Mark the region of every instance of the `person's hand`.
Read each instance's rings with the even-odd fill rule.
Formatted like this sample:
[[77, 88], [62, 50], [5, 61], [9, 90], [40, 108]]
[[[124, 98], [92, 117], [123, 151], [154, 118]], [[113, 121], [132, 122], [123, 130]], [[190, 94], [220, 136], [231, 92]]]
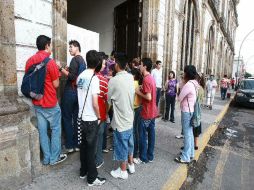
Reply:
[[61, 63], [59, 63], [61, 62], [57, 60], [56, 63], [58, 67], [58, 69], [62, 67]]
[[98, 119], [98, 125], [100, 125], [101, 121], [102, 120]]

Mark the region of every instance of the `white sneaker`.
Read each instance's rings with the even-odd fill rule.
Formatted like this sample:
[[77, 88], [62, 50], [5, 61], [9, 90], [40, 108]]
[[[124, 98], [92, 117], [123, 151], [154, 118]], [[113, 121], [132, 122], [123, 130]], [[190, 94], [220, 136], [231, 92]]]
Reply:
[[128, 179], [128, 175], [127, 171], [122, 171], [120, 167], [118, 169], [114, 170], [113, 170], [109, 173], [115, 178]]
[[131, 174], [135, 173], [135, 167], [133, 162], [132, 164], [128, 164], [128, 168], [130, 173]]
[[133, 158], [133, 162], [138, 165], [139, 164], [141, 163], [141, 160], [138, 158]]
[[92, 183], [88, 183], [88, 186], [98, 186], [103, 185], [106, 181], [106, 179], [104, 178], [97, 177]]
[[184, 138], [184, 136], [182, 135], [176, 135], [175, 137], [178, 139]]

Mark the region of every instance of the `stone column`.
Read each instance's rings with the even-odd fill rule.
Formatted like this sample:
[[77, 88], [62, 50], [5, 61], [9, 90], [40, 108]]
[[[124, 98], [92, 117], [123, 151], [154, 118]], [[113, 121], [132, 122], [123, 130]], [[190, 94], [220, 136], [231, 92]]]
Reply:
[[[53, 36], [52, 34], [53, 54], [54, 58], [56, 61], [60, 61], [63, 66], [66, 66], [67, 56], [67, 0], [54, 0], [53, 3]], [[61, 77], [60, 82], [60, 87], [58, 90], [58, 97], [59, 101], [61, 101], [61, 97], [65, 83], [66, 79], [65, 77]]]
[[14, 21], [14, 0], [1, 0], [0, 3], [0, 74], [0, 189], [6, 189], [7, 186], [10, 189], [15, 189], [21, 185], [31, 182], [33, 170], [33, 166], [40, 163], [39, 160], [39, 150], [38, 137], [37, 133], [30, 123], [29, 106], [24, 103], [18, 96], [17, 89], [16, 56], [15, 26]]
[[142, 48], [141, 53], [142, 57], [148, 57], [152, 59], [152, 61], [156, 61], [158, 54], [157, 50], [158, 42], [158, 31], [159, 25], [158, 21], [159, 1], [160, 0], [144, 0], [143, 3], [143, 10], [142, 29]]

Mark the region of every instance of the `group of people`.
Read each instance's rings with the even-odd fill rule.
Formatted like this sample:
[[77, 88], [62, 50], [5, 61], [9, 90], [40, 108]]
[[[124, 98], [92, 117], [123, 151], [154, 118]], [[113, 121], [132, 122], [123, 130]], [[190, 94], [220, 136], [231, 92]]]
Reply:
[[[158, 109], [161, 92], [165, 91], [166, 101], [166, 107], [163, 119], [175, 123], [174, 113], [176, 100], [180, 101], [182, 132], [184, 139], [184, 147], [182, 147], [181, 155], [174, 160], [180, 163], [190, 163], [194, 157], [194, 150], [198, 149], [197, 138], [201, 131], [201, 125], [195, 128], [190, 127], [196, 101], [202, 102], [205, 87], [207, 91], [207, 105], [212, 105], [217, 84], [212, 75], [205, 85], [204, 77], [197, 73], [195, 66], [191, 65], [185, 66], [183, 74], [178, 82], [174, 71], [170, 71], [163, 87], [162, 84], [162, 61], [156, 61], [154, 70], [151, 58], [135, 58], [128, 63], [125, 53], [113, 52], [110, 57], [103, 52], [91, 50], [86, 53], [86, 62], [81, 55], [81, 48], [78, 41], [73, 40], [69, 42], [69, 52], [73, 57], [68, 67], [63, 67], [52, 59], [47, 63], [43, 97], [39, 100], [32, 100], [37, 118], [40, 143], [43, 154], [42, 165], [54, 165], [62, 162], [67, 158], [67, 154], [76, 151], [80, 151], [80, 178], [86, 178], [89, 186], [100, 185], [104, 184], [107, 179], [99, 177], [97, 169], [103, 165], [104, 161], [102, 152], [108, 152], [107, 145], [107, 134], [109, 121], [113, 131], [113, 160], [118, 161], [119, 167], [109, 173], [115, 178], [128, 179], [128, 170], [130, 174], [135, 173], [135, 164], [154, 162], [155, 132], [155, 120], [159, 114]], [[41, 62], [51, 56], [51, 39], [44, 35], [39, 35], [36, 41], [38, 52], [27, 60], [25, 71], [28, 71], [30, 67]], [[58, 104], [57, 91], [60, 76], [65, 76], [66, 81], [60, 105]], [[61, 149], [61, 126], [63, 126], [65, 138], [64, 149]], [[51, 130], [50, 138], [48, 134], [48, 126]]]

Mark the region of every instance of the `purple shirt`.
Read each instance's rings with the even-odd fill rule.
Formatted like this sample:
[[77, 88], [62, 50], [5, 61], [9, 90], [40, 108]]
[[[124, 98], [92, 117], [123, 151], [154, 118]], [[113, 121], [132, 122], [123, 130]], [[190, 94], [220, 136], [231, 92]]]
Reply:
[[172, 80], [168, 80], [168, 85], [167, 94], [170, 96], [176, 96], [176, 90], [177, 80], [175, 79], [170, 79]]

